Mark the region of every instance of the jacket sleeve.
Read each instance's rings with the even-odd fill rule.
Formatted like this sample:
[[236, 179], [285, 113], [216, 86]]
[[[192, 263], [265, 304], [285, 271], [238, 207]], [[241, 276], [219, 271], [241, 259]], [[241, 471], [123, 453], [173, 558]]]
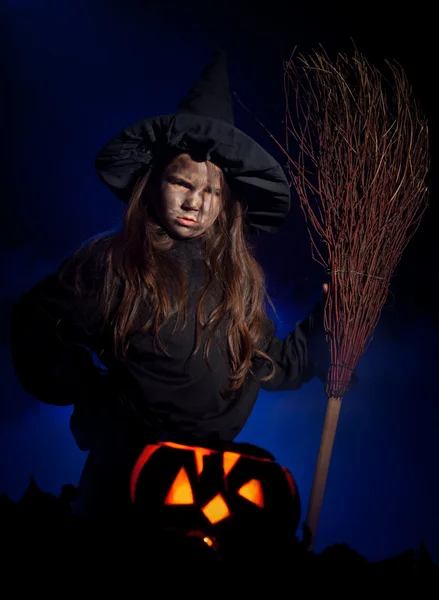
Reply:
[[[323, 307], [319, 302], [305, 319], [297, 324], [293, 332], [289, 333], [283, 341], [276, 336], [274, 323], [267, 316], [265, 342], [261, 349], [273, 359], [275, 364], [275, 375], [270, 381], [260, 382], [260, 387], [267, 391], [278, 391], [295, 390], [301, 388], [302, 384], [308, 382], [315, 376], [325, 382], [330, 360], [328, 346], [326, 342], [323, 324]], [[270, 363], [258, 356], [255, 360], [255, 374], [258, 380], [268, 375], [271, 370]]]
[[21, 384], [28, 392], [44, 403], [56, 405], [69, 405], [90, 392], [91, 387], [101, 373], [101, 369], [95, 365], [91, 351], [96, 350], [96, 336], [93, 330], [94, 325], [89, 321], [85, 324], [90, 313], [85, 305], [80, 304], [71, 286], [59, 278], [60, 269], [68, 262], [64, 261], [56, 273], [50, 275], [21, 296], [13, 309], [10, 333], [11, 352], [14, 369]]

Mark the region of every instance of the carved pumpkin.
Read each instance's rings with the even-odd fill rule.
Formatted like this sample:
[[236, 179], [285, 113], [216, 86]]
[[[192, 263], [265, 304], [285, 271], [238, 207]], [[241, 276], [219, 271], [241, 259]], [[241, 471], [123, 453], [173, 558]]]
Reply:
[[198, 536], [208, 547], [226, 549], [232, 546], [237, 549], [237, 541], [254, 544], [256, 540], [279, 538], [284, 545], [293, 540], [300, 518], [300, 500], [294, 480], [289, 471], [277, 463], [272, 455], [259, 448], [245, 444], [229, 444], [226, 449], [218, 449], [184, 445], [171, 442], [160, 442], [153, 445], [147, 445], [138, 458], [131, 473], [130, 486], [131, 501], [135, 509], [152, 518], [162, 526], [187, 536]]

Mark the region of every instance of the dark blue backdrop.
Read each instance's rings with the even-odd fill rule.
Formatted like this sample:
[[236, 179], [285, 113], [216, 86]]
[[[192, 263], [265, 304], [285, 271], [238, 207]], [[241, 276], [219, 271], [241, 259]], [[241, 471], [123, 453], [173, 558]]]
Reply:
[[[2, 121], [4, 149], [0, 182], [3, 206], [1, 226], [2, 313], [0, 354], [3, 389], [0, 407], [0, 450], [2, 457], [0, 491], [18, 500], [33, 474], [42, 489], [58, 493], [63, 483], [76, 483], [86, 456], [74, 446], [67, 424], [72, 409], [44, 406], [20, 388], [11, 366], [8, 343], [10, 309], [18, 295], [55, 268], [64, 257], [74, 251], [83, 240], [119, 223], [123, 207], [96, 178], [92, 165], [96, 151], [125, 125], [147, 116], [170, 112], [200, 72], [217, 42], [229, 52], [231, 85], [251, 111], [281, 137], [283, 112], [282, 63], [296, 44], [305, 51], [320, 42], [329, 50], [350, 51], [350, 36], [371, 59], [396, 58], [402, 62], [431, 121], [433, 159], [437, 152], [437, 104], [430, 91], [434, 59], [432, 49], [433, 20], [420, 4], [407, 16], [396, 3], [385, 10], [368, 3], [348, 13], [332, 3], [305, 9], [277, 0], [264, 3], [250, 14], [240, 1], [216, 3], [115, 1], [86, 0], [3, 0], [0, 39], [3, 66], [6, 70]], [[438, 286], [437, 185], [433, 177], [431, 206], [417, 235], [406, 252], [392, 285], [393, 298], [385, 308], [373, 342], [357, 367], [361, 382], [343, 402], [321, 519], [317, 550], [336, 542], [346, 542], [371, 559], [380, 559], [418, 545], [422, 537], [437, 562], [439, 558], [439, 500], [437, 435], [439, 419], [436, 385], [438, 317], [436, 305]], [[306, 510], [323, 421], [326, 401], [322, 385], [316, 380], [298, 392], [262, 394], [241, 438], [267, 448], [292, 471], [298, 483]], [[280, 316], [277, 335], [284, 337], [318, 297], [325, 275], [312, 260], [301, 213], [294, 203], [288, 223], [276, 237], [261, 236], [257, 254], [266, 271], [270, 290]], [[276, 148], [251, 117], [237, 105], [236, 122], [275, 154]]]

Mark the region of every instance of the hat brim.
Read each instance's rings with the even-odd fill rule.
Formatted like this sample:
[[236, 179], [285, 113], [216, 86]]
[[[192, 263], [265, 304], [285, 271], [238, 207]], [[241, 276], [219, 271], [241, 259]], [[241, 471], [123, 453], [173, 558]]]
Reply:
[[170, 150], [193, 153], [217, 164], [223, 171], [228, 182], [247, 206], [247, 220], [251, 228], [272, 233], [276, 233], [285, 221], [290, 209], [290, 188], [284, 172], [279, 163], [253, 139], [237, 128], [221, 120], [190, 114], [172, 114], [141, 120], [126, 128], [102, 148], [96, 157], [95, 166], [101, 180], [124, 202], [129, 201], [135, 184], [142, 172], [151, 165], [155, 158]]

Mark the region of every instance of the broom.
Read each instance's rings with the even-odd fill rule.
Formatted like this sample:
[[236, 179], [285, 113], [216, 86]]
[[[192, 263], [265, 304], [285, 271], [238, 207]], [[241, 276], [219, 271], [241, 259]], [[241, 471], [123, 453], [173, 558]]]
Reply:
[[[291, 182], [297, 192], [311, 242], [312, 258], [324, 267], [328, 276], [329, 290], [325, 301], [324, 322], [331, 360], [325, 389], [328, 400], [321, 441], [304, 529], [308, 530], [309, 548], [313, 550], [342, 399], [350, 385], [352, 373], [370, 341], [389, 291], [391, 278], [404, 250], [417, 228], [427, 205], [426, 177], [429, 166], [428, 132], [426, 121], [413, 98], [405, 72], [397, 63], [386, 61], [387, 78], [356, 50], [352, 58], [339, 54], [333, 62], [322, 49], [312, 52], [309, 57], [292, 55], [284, 65], [286, 105], [286, 146], [281, 148], [287, 156]], [[294, 139], [295, 156], [289, 150], [289, 138]]]

